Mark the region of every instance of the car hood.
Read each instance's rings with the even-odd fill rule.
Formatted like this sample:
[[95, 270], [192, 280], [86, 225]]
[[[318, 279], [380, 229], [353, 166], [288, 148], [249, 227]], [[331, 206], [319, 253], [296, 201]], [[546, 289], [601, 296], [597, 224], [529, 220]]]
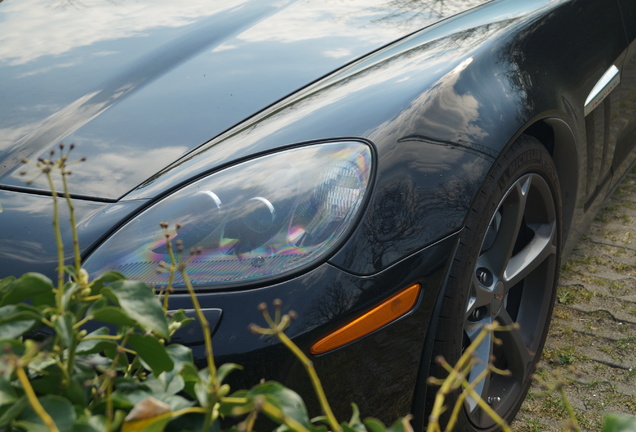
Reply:
[[[106, 0], [7, 0], [0, 3], [0, 145], [0, 186], [9, 189], [41, 191], [49, 188], [41, 177], [26, 186], [22, 160], [48, 156], [61, 142], [77, 146], [71, 159], [86, 156], [87, 162], [75, 165], [70, 180], [70, 192], [80, 197], [116, 200], [169, 164], [266, 107], [347, 64], [410, 33], [486, 1], [482, 0], [428, 0], [401, 2], [390, 0], [252, 0], [194, 1], [151, 0], [113, 2]], [[26, 180], [37, 176], [35, 171], [27, 169]]]

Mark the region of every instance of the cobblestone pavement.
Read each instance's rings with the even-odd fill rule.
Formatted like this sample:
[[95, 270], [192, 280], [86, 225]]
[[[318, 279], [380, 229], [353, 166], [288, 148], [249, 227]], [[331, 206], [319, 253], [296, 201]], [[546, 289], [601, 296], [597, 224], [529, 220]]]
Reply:
[[[563, 266], [554, 315], [544, 353], [542, 366], [537, 379], [555, 384], [554, 372], [567, 382], [565, 389], [568, 399], [576, 413], [577, 420], [582, 430], [601, 431], [604, 415], [608, 413], [636, 414], [636, 170], [632, 170], [621, 184]], [[514, 431], [541, 431], [562, 430], [563, 420], [567, 418], [567, 407], [556, 389], [534, 384], [513, 426]]]

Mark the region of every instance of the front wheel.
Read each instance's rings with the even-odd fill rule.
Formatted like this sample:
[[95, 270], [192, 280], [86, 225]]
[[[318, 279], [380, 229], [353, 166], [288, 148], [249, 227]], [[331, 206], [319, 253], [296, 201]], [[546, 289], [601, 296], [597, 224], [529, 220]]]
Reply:
[[[554, 163], [545, 148], [534, 138], [522, 135], [498, 161], [478, 194], [466, 219], [442, 301], [433, 350], [434, 355], [441, 355], [450, 363], [456, 362], [468, 345], [473, 342], [485, 324], [496, 322], [503, 326], [516, 328], [489, 335], [477, 348], [475, 362], [467, 377], [470, 383], [492, 363], [496, 368], [510, 371], [509, 375], [490, 374], [474, 387], [477, 394], [506, 421], [511, 421], [526, 395], [547, 334], [557, 284], [561, 245], [561, 203], [558, 179]], [[476, 399], [466, 397], [456, 430], [488, 431], [497, 429], [495, 422], [479, 407]], [[427, 408], [432, 407], [435, 389], [428, 389]], [[438, 367], [432, 366], [431, 371], [437, 377], [446, 376]], [[446, 404], [452, 406], [457, 395], [452, 395]], [[502, 345], [494, 344], [496, 337], [502, 341]]]

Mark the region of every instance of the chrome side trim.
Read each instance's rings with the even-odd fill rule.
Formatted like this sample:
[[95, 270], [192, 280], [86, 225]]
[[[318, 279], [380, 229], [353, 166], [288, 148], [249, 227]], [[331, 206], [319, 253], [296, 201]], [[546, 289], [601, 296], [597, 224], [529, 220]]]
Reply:
[[592, 112], [609, 94], [613, 90], [617, 87], [620, 82], [620, 70], [613, 64], [603, 75], [595, 85], [585, 101], [584, 110], [585, 117]]

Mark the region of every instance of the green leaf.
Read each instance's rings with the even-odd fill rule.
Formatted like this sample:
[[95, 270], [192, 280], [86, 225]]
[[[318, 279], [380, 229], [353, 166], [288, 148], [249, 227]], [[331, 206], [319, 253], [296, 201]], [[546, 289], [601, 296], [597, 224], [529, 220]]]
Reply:
[[72, 432], [102, 432], [107, 429], [103, 428], [96, 428], [89, 424], [85, 423], [77, 423], [73, 425], [73, 427]]
[[144, 400], [152, 397], [168, 405], [171, 411], [174, 411], [193, 406], [193, 402], [186, 399], [180, 396], [168, 395], [164, 393], [158, 393], [153, 390], [151, 385], [148, 389], [139, 389], [131, 391], [122, 390], [123, 386], [119, 385], [117, 390], [112, 393], [112, 405], [116, 408], [128, 411]]
[[[150, 396], [137, 402], [134, 407], [126, 418], [122, 427], [122, 432], [156, 432], [163, 431], [169, 421], [175, 419], [175, 411], [191, 406], [185, 399], [174, 397], [168, 398], [168, 401]], [[179, 418], [179, 426], [178, 430], [188, 431], [201, 430], [200, 422], [192, 422], [192, 415]], [[202, 418], [201, 414], [197, 414], [196, 417]], [[191, 427], [198, 423], [198, 427]], [[174, 428], [169, 429], [174, 431]]]
[[349, 425], [355, 428], [359, 426], [361, 426], [364, 431], [364, 427], [360, 419], [360, 415], [358, 406], [354, 403], [352, 403], [352, 414], [351, 418], [349, 422]]
[[239, 402], [232, 402], [224, 401], [220, 404], [219, 408], [219, 412], [221, 416], [226, 417], [245, 414], [253, 410], [253, 405], [251, 402], [243, 403], [239, 399], [246, 399], [248, 391], [243, 389], [232, 393], [230, 397], [234, 400]]
[[62, 315], [58, 316], [54, 324], [56, 333], [60, 338], [64, 344], [64, 348], [70, 348], [74, 349], [75, 344], [76, 334], [73, 328], [75, 324], [76, 320], [74, 315], [69, 312], [66, 312]]
[[120, 432], [162, 432], [167, 424], [172, 418], [172, 413], [168, 405], [152, 397], [148, 397], [137, 404], [125, 419]]
[[117, 390], [111, 394], [111, 401], [114, 407], [122, 409], [128, 411], [138, 402], [151, 395], [150, 393], [143, 391], [139, 390], [139, 391], [128, 392]]
[[19, 398], [17, 393], [13, 387], [11, 386], [10, 382], [6, 380], [3, 376], [0, 376], [0, 406], [15, 403]]
[[126, 277], [122, 274], [118, 272], [114, 271], [108, 271], [103, 273], [96, 278], [91, 282], [91, 295], [95, 295], [101, 292], [102, 288], [115, 282], [120, 281], [126, 280]]
[[26, 333], [31, 329], [32, 329], [36, 322], [35, 320], [22, 320], [10, 322], [0, 323], [0, 339], [14, 339], [19, 337]]
[[116, 281], [110, 285], [103, 288], [102, 291], [105, 295], [116, 298], [119, 305], [126, 314], [137, 322], [144, 330], [153, 332], [165, 338], [169, 337], [168, 323], [160, 303], [156, 298], [152, 289], [146, 284], [142, 282], [130, 281]]
[[166, 347], [166, 350], [171, 358], [175, 364], [175, 369], [180, 371], [185, 364], [193, 364], [193, 358], [191, 349], [183, 345], [179, 344], [171, 344]]
[[71, 377], [70, 383], [68, 385], [60, 395], [66, 397], [74, 406], [87, 407], [90, 400], [90, 396], [89, 387], [86, 386], [86, 382], [92, 379], [96, 378], [96, 374], [80, 373], [76, 371]]
[[[181, 375], [176, 375], [173, 377], [168, 377], [167, 373], [165, 372], [160, 375], [160, 378], [156, 380], [159, 383], [161, 383], [161, 391], [169, 395], [175, 395], [181, 392], [185, 387], [185, 381]], [[151, 387], [148, 379], [145, 383], [150, 387]]]
[[[51, 417], [60, 431], [61, 432], [71, 432], [77, 417], [73, 405], [66, 399], [62, 397], [54, 395], [47, 395], [37, 399], [44, 409]], [[30, 432], [48, 432], [48, 429], [30, 405], [28, 406], [19, 417], [15, 424], [26, 429]]]
[[194, 364], [190, 363], [183, 363], [181, 374], [187, 382], [200, 382], [201, 378], [198, 370]]
[[196, 320], [194, 318], [187, 316], [184, 310], [180, 308], [180, 310], [174, 312], [168, 315], [169, 321], [169, 326], [171, 330], [173, 335], [181, 329], [185, 327]]
[[112, 347], [104, 347], [104, 355], [108, 358], [114, 361], [117, 358], [118, 365], [121, 370], [127, 369], [129, 365], [128, 356], [120, 351], [116, 345]]
[[348, 424], [343, 422], [341, 425], [342, 431], [345, 432], [366, 432], [366, 428], [362, 425], [362, 429], [356, 428], [358, 427], [353, 427]]
[[165, 371], [171, 371], [174, 367], [174, 363], [168, 354], [164, 345], [151, 335], [142, 335], [134, 333], [128, 336], [128, 344], [150, 368], [155, 376], [157, 376]]
[[180, 375], [184, 378], [185, 383], [184, 392], [188, 394], [192, 399], [198, 399], [195, 386], [201, 382], [198, 372], [197, 368], [191, 363], [184, 363], [181, 367]]
[[[4, 352], [6, 353], [11, 352], [19, 357], [23, 355], [25, 350], [25, 346], [23, 342], [19, 340], [15, 339], [0, 339], [0, 352]], [[2, 368], [0, 365], [0, 371]]]
[[70, 382], [68, 382], [65, 372], [62, 370], [59, 364], [54, 361], [47, 365], [32, 365], [32, 369], [39, 371], [37, 378], [30, 379], [32, 386], [37, 395], [42, 395], [51, 394], [61, 396], [67, 399], [73, 404], [83, 407], [87, 406], [88, 398], [88, 389], [84, 384], [96, 378], [96, 374], [94, 371], [86, 372], [76, 369], [70, 377]]
[[411, 415], [408, 415], [395, 421], [387, 430], [387, 432], [410, 432], [413, 430], [410, 421], [412, 417]]
[[143, 381], [144, 384], [153, 395], [161, 394], [165, 393], [168, 386], [165, 379], [166, 375], [166, 372], [162, 372], [159, 376], [155, 377], [152, 375]]
[[[186, 414], [178, 417], [173, 417], [172, 421], [167, 426], [165, 430], [167, 432], [183, 432], [204, 431], [203, 426], [204, 415], [197, 413]], [[204, 432], [238, 432], [237, 426], [231, 427], [226, 427], [222, 429], [218, 419]]]
[[124, 421], [122, 427], [121, 432], [163, 432], [166, 426], [172, 419], [172, 413], [167, 413], [162, 415], [154, 417], [139, 420], [135, 421]]
[[291, 417], [309, 429], [311, 427], [306, 408], [302, 399], [297, 393], [279, 383], [272, 381], [257, 385], [247, 392], [248, 399], [253, 402], [254, 398], [259, 395], [265, 396], [267, 401], [273, 404], [282, 411], [286, 417]]
[[17, 304], [26, 300], [33, 300], [37, 297], [45, 296], [45, 298], [54, 300], [53, 292], [54, 286], [50, 279], [41, 274], [35, 273], [27, 273], [13, 282], [8, 288], [6, 293], [0, 301], [0, 307], [9, 304]]
[[86, 312], [86, 316], [92, 316], [93, 312], [95, 311], [108, 306], [109, 304], [108, 300], [106, 297], [102, 296], [91, 302]]
[[[176, 386], [180, 387], [178, 391], [184, 390], [186, 376], [183, 372], [184, 365], [191, 365], [194, 369], [192, 353], [190, 349], [180, 344], [173, 344], [166, 347], [166, 351], [174, 363], [174, 368], [170, 371], [163, 372], [158, 378], [163, 384], [165, 391], [170, 394], [176, 394], [173, 390]], [[178, 379], [177, 383], [173, 384], [174, 379]], [[196, 374], [196, 367], [195, 369], [195, 376]]]
[[162, 394], [158, 399], [165, 403], [169, 405], [171, 411], [178, 411], [184, 409], [189, 408], [197, 404], [194, 401], [187, 399], [184, 397], [177, 395]]
[[0, 307], [0, 321], [10, 321], [14, 319], [29, 319], [42, 320], [43, 314], [41, 308], [24, 303], [21, 303], [16, 305], [7, 305]]
[[[327, 424], [317, 424], [319, 425], [314, 424], [312, 427], [312, 432], [329, 432], [329, 428], [325, 425]], [[313, 421], [312, 422], [313, 424]]]
[[62, 302], [62, 308], [65, 310], [69, 309], [69, 305], [72, 299], [74, 294], [79, 290], [79, 286], [77, 283], [71, 282], [67, 282], [64, 287], [64, 290]]
[[231, 363], [225, 363], [227, 364], [223, 364], [218, 368], [217, 373], [217, 378], [220, 384], [221, 383], [222, 383], [229, 374], [230, 373], [235, 370], [243, 370], [243, 367], [237, 364]]
[[386, 432], [386, 426], [380, 421], [374, 418], [367, 418], [363, 421], [366, 426], [366, 427], [369, 432]]
[[25, 395], [20, 398], [4, 412], [0, 418], [0, 428], [6, 427], [18, 417], [25, 409], [28, 405], [28, 401]]
[[208, 405], [208, 387], [206, 383], [204, 382], [198, 382], [194, 384], [194, 392], [199, 405], [204, 406]]
[[9, 290], [11, 285], [16, 279], [15, 277], [11, 276], [0, 279], [0, 299], [3, 295], [4, 297], [5, 292]]
[[21, 309], [18, 305], [10, 305], [12, 304], [0, 307], [0, 323], [28, 319], [39, 319], [39, 316], [37, 314], [30, 311], [25, 311]]
[[[100, 327], [100, 328], [86, 335], [78, 344], [76, 350], [76, 354], [83, 355], [101, 352], [108, 348], [116, 349], [117, 345], [114, 341], [105, 339], [99, 339], [97, 337], [109, 335], [110, 333], [108, 327]], [[84, 340], [90, 337], [95, 339]]]
[[92, 316], [93, 320], [105, 323], [114, 324], [118, 326], [134, 326], [137, 322], [131, 318], [118, 307], [108, 306], [100, 309], [95, 310], [91, 311]]
[[102, 432], [107, 430], [107, 424], [106, 417], [102, 415], [94, 415], [90, 417], [85, 419], [81, 423], [77, 421], [74, 427], [73, 432]]
[[65, 378], [64, 373], [58, 364], [55, 363], [37, 368], [37, 370], [41, 372], [39, 377], [31, 379], [31, 383], [35, 392], [40, 395], [51, 394], [57, 395], [61, 393], [61, 389], [63, 381]]
[[603, 432], [636, 432], [636, 417], [632, 416], [623, 415], [615, 414], [607, 414], [604, 418]]
[[84, 371], [87, 373], [91, 372], [96, 373], [96, 370], [105, 371], [112, 363], [112, 359], [102, 354], [109, 350], [116, 351], [109, 346], [105, 346], [103, 352], [99, 354], [84, 354], [76, 356], [76, 364], [79, 369]]

